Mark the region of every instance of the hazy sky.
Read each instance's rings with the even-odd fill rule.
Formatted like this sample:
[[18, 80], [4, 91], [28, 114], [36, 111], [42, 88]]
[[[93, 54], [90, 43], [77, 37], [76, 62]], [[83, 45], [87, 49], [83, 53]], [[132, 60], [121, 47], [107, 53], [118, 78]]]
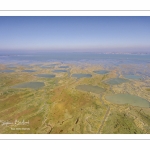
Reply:
[[150, 17], [72, 17], [74, 16], [68, 17], [4, 17], [0, 16], [0, 50], [23, 50], [21, 51], [28, 50], [59, 50], [63, 51], [64, 50], [73, 51], [77, 50], [78, 51], [87, 51], [116, 50], [123, 51], [132, 50], [137, 51], [146, 50], [150, 51]]

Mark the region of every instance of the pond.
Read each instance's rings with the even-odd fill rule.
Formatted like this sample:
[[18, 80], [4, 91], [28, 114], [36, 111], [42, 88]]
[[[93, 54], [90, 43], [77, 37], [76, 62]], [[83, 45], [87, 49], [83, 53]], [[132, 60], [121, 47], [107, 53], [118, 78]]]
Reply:
[[12, 87], [14, 88], [27, 88], [38, 89], [44, 86], [45, 86], [44, 82], [28, 82], [24, 83], [18, 84], [14, 86]]
[[99, 93], [106, 91], [104, 89], [98, 86], [88, 85], [78, 85], [76, 88], [76, 89], [84, 91], [91, 92], [97, 94], [101, 94]]
[[141, 76], [135, 75], [124, 75], [125, 78], [130, 79], [136, 80], [143, 79]]
[[54, 78], [56, 76], [53, 74], [39, 74], [35, 76], [46, 78]]
[[58, 64], [51, 64], [48, 66], [56, 66], [60, 64]]
[[110, 72], [106, 70], [96, 70], [98, 71], [93, 71], [94, 73], [99, 74], [106, 74]]
[[58, 68], [69, 68], [69, 66], [61, 66]]
[[21, 72], [35, 72], [35, 70], [24, 70]]
[[55, 70], [52, 72], [57, 73], [67, 72], [67, 70]]
[[148, 107], [146, 108], [150, 107], [150, 102], [145, 99], [142, 98], [134, 95], [126, 94], [117, 94], [113, 95], [110, 95], [105, 97], [107, 101], [118, 104], [127, 104], [135, 106], [144, 107]]
[[41, 68], [50, 69], [54, 67], [51, 66], [41, 66]]
[[13, 70], [1, 70], [0, 72], [3, 73], [7, 73], [16, 72]]
[[72, 74], [72, 77], [75, 77], [79, 79], [80, 78], [86, 78], [84, 77], [89, 78], [93, 76], [90, 74]]
[[121, 78], [114, 78], [110, 79], [104, 82], [111, 85], [121, 84], [129, 81], [129, 80]]

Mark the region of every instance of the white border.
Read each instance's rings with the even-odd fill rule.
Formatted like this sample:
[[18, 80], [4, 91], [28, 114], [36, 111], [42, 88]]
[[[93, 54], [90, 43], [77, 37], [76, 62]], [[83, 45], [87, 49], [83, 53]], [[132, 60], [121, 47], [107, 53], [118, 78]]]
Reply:
[[1, 0], [0, 10], [142, 10], [146, 9], [148, 10], [150, 9], [149, 4], [149, 0], [3, 0], [2, 2]]
[[150, 140], [150, 135], [148, 134], [0, 134], [0, 139], [4, 139], [8, 140], [12, 139], [21, 140], [33, 140], [31, 139], [38, 140], [133, 140], [131, 139], [140, 140]]
[[150, 11], [0, 11], [0, 16], [150, 16]]
[[[134, 139], [138, 140], [145, 139], [150, 139], [150, 135], [146, 134], [140, 134], [136, 135], [130, 134], [61, 134], [49, 134], [51, 135], [45, 134], [20, 134], [0, 134], [0, 139], [8, 139], [6, 140], [13, 139], [25, 140], [32, 139], [39, 140], [41, 139], [60, 140], [85, 140], [91, 140], [95, 139], [100, 140], [108, 140], [112, 139], [119, 140], [125, 140]], [[0, 11], [0, 16], [150, 16], [150, 11]]]

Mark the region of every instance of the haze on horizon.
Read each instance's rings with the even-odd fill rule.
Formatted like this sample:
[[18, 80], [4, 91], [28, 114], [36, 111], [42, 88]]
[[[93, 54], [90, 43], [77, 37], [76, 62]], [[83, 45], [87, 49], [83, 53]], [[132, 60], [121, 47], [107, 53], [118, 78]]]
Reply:
[[37, 50], [44, 51], [67, 51], [71, 52], [78, 51], [82, 52], [86, 51], [90, 52], [94, 51], [98, 52], [102, 52], [106, 51], [111, 52], [140, 52], [144, 51], [150, 52], [150, 16], [142, 17], [136, 17], [130, 16], [126, 17], [122, 16], [120, 17], [108, 17], [98, 16], [94, 17], [92, 16], [80, 16], [76, 17], [72, 16], [67, 17], [49, 16], [36, 17], [28, 16], [24, 16], [20, 17], [18, 16], [10, 16], [8, 17], [0, 16], [0, 51], [18, 51], [33, 51]]

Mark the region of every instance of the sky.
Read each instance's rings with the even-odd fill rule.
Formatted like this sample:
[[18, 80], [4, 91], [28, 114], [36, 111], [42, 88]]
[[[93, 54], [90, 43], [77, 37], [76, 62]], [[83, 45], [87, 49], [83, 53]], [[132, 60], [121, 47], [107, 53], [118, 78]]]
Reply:
[[106, 51], [104, 50], [113, 51], [148, 51], [150, 52], [150, 16], [144, 17], [133, 16], [123, 17], [125, 16], [118, 17], [112, 16], [114, 17], [90, 16], [71, 16], [67, 17], [51, 16], [36, 16], [20, 16], [11, 16], [7, 17], [3, 16], [0, 16], [0, 51], [5, 50], [33, 51], [37, 50], [58, 51]]

